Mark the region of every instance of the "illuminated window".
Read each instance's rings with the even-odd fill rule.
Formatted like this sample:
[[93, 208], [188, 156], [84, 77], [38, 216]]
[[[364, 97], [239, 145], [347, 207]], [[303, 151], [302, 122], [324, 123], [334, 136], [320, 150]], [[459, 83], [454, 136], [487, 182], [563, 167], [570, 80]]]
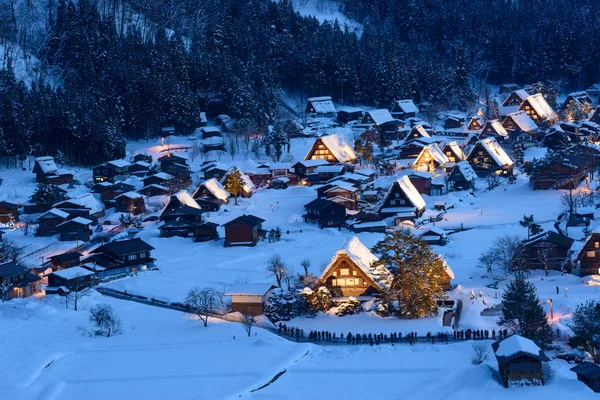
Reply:
[[594, 245], [595, 248], [600, 248], [600, 242], [595, 242]]
[[342, 268], [344, 269], [340, 269], [340, 275], [342, 276], [346, 276], [350, 275], [349, 269], [347, 268]]
[[587, 257], [590, 258], [594, 258], [596, 253], [594, 252], [596, 251], [588, 251], [586, 254]]

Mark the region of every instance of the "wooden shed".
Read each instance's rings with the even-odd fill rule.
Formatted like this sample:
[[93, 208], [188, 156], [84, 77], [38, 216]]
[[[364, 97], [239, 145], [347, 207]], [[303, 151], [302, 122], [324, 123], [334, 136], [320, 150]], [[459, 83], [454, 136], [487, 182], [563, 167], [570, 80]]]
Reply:
[[260, 315], [264, 313], [264, 306], [271, 292], [276, 286], [269, 284], [238, 284], [230, 287], [223, 295], [231, 297], [231, 304], [232, 312], [239, 312], [245, 315]]
[[529, 339], [518, 335], [513, 335], [509, 337], [493, 343], [492, 345], [498, 364], [500, 374], [506, 388], [514, 384], [520, 385], [524, 384], [538, 386], [544, 384], [542, 368], [542, 362], [550, 360], [536, 343]]
[[589, 362], [584, 362], [570, 369], [577, 374], [577, 379], [585, 384], [596, 393], [600, 393], [600, 365]]
[[234, 245], [238, 245], [255, 246], [258, 242], [260, 238], [260, 233], [262, 230], [262, 223], [266, 221], [256, 216], [244, 214], [222, 225], [225, 227], [225, 248]]

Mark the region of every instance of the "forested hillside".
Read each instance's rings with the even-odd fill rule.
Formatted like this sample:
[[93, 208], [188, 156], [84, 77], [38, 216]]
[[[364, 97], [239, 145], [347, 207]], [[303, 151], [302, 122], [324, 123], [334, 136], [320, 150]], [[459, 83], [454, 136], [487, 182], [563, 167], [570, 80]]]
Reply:
[[[173, 124], [180, 133], [191, 133], [210, 102], [222, 103], [224, 112], [263, 127], [276, 121], [281, 95], [331, 95], [339, 102], [387, 106], [393, 99], [407, 97], [445, 107], [467, 108], [474, 103], [485, 82], [552, 80], [556, 85], [575, 89], [600, 78], [600, 8], [594, 0], [534, 0], [529, 2], [490, 0], [340, 0], [341, 10], [364, 26], [361, 35], [336, 23], [319, 23], [315, 18], [299, 16], [287, 0], [272, 2], [268, 0], [131, 0], [127, 1], [77, 0], [21, 1], [0, 0], [0, 44], [4, 49], [4, 71], [0, 72], [0, 155], [6, 157], [47, 154], [75, 163], [92, 164], [123, 156], [125, 139], [155, 136], [165, 124]], [[23, 53], [7, 49], [16, 48], [41, 60], [30, 88], [16, 79], [12, 69]]]

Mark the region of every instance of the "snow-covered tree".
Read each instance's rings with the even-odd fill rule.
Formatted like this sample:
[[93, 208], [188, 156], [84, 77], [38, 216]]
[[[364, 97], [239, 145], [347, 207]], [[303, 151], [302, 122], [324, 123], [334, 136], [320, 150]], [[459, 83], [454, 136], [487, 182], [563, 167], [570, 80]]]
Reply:
[[598, 349], [600, 349], [600, 302], [595, 300], [589, 300], [584, 303], [578, 305], [572, 317], [572, 324], [569, 326], [575, 335], [574, 342], [578, 343], [583, 349], [591, 354], [593, 359], [596, 360]]
[[241, 171], [236, 168], [229, 171], [225, 179], [223, 186], [225, 190], [226, 190], [234, 196], [234, 204], [238, 205], [237, 200], [245, 185], [242, 175]]

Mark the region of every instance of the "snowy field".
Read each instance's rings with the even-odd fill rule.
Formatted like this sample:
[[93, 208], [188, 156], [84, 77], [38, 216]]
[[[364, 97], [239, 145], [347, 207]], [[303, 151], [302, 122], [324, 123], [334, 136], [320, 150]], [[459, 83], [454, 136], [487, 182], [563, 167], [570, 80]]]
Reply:
[[[241, 325], [213, 320], [207, 329], [180, 313], [107, 298], [97, 294], [84, 300], [83, 311], [67, 310], [59, 298], [15, 300], [0, 305], [0, 343], [4, 344], [1, 360], [0, 399], [84, 399], [118, 398], [126, 392], [145, 399], [289, 398], [308, 399], [316, 393], [325, 398], [406, 398], [439, 399], [476, 397], [481, 398], [563, 398], [571, 395], [581, 399], [592, 398], [592, 392], [577, 380], [566, 362], [556, 359], [549, 363], [547, 387], [504, 389], [498, 381], [494, 358], [478, 367], [470, 365], [471, 344], [356, 347], [307, 345], [289, 342], [261, 329], [255, 329], [257, 336], [246, 337]], [[260, 190], [248, 199], [240, 199], [238, 207], [231, 204], [205, 218], [220, 225], [242, 214], [252, 214], [265, 219], [264, 229], [279, 228], [283, 231], [280, 243], [261, 242], [255, 247], [223, 247], [223, 240], [201, 243], [182, 238], [160, 238], [156, 222], [146, 222], [139, 236], [152, 245], [159, 270], [109, 282], [106, 286], [161, 299], [180, 302], [191, 288], [210, 286], [222, 291], [234, 283], [276, 283], [266, 272], [267, 259], [278, 253], [289, 268], [300, 274], [302, 259], [310, 259], [310, 272], [318, 276], [334, 254], [354, 234], [346, 230], [320, 229], [302, 222], [303, 206], [316, 197], [314, 188], [292, 187], [285, 190]], [[518, 224], [524, 214], [533, 214], [544, 229], [551, 229], [561, 209], [561, 191], [532, 191], [525, 175], [518, 176], [516, 183], [486, 191], [486, 182], [481, 180], [475, 193], [457, 192], [434, 198], [426, 197], [428, 208], [441, 199], [451, 208], [435, 226], [447, 229], [468, 228], [450, 235], [448, 245], [434, 249], [444, 255], [455, 274], [450, 298], [463, 300], [460, 329], [497, 329], [495, 316], [481, 317], [481, 310], [500, 303], [499, 297], [508, 281], [500, 270], [489, 275], [477, 262], [479, 255], [489, 247], [495, 238], [508, 234], [526, 237], [526, 230]], [[534, 272], [530, 276], [542, 301], [554, 300], [554, 328], [566, 333], [572, 312], [583, 300], [600, 298], [600, 277], [583, 278], [557, 273]], [[331, 313], [291, 320], [287, 325], [340, 333], [355, 332], [443, 332], [441, 317], [410, 321], [379, 317], [367, 313], [339, 318]], [[90, 338], [82, 335], [78, 327], [88, 325], [86, 308], [97, 302], [111, 303], [123, 321], [124, 333], [111, 338]], [[0, 169], [4, 181], [0, 189], [0, 200], [25, 202], [36, 187], [31, 171]], [[128, 157], [144, 150], [156, 159], [169, 147], [189, 156], [193, 172], [207, 157], [190, 158], [194, 139], [174, 137], [163, 147], [159, 141], [131, 142], [127, 149]], [[58, 239], [24, 236], [21, 228], [4, 235], [29, 252], [52, 244], [54, 253], [74, 247], [72, 242], [55, 243]], [[258, 165], [242, 152], [232, 161], [230, 155], [210, 155], [226, 167], [234, 165], [250, 168]], [[294, 139], [286, 161], [302, 160], [313, 139]], [[362, 233], [357, 235], [368, 248], [383, 238], [382, 234]], [[91, 173], [86, 169], [70, 168], [81, 182], [90, 181]], [[151, 208], [160, 210], [164, 198], [150, 198]], [[78, 185], [68, 191], [71, 196], [83, 194], [87, 188]], [[285, 373], [270, 385], [252, 393], [284, 369]], [[570, 237], [581, 239], [581, 228], [569, 228]], [[104, 219], [119, 220], [113, 209]], [[530, 152], [529, 158], [539, 157], [541, 152]], [[499, 280], [496, 290], [487, 287]], [[194, 184], [200, 179], [193, 173]], [[437, 215], [432, 209], [426, 215]], [[140, 187], [135, 178], [130, 182]]]

